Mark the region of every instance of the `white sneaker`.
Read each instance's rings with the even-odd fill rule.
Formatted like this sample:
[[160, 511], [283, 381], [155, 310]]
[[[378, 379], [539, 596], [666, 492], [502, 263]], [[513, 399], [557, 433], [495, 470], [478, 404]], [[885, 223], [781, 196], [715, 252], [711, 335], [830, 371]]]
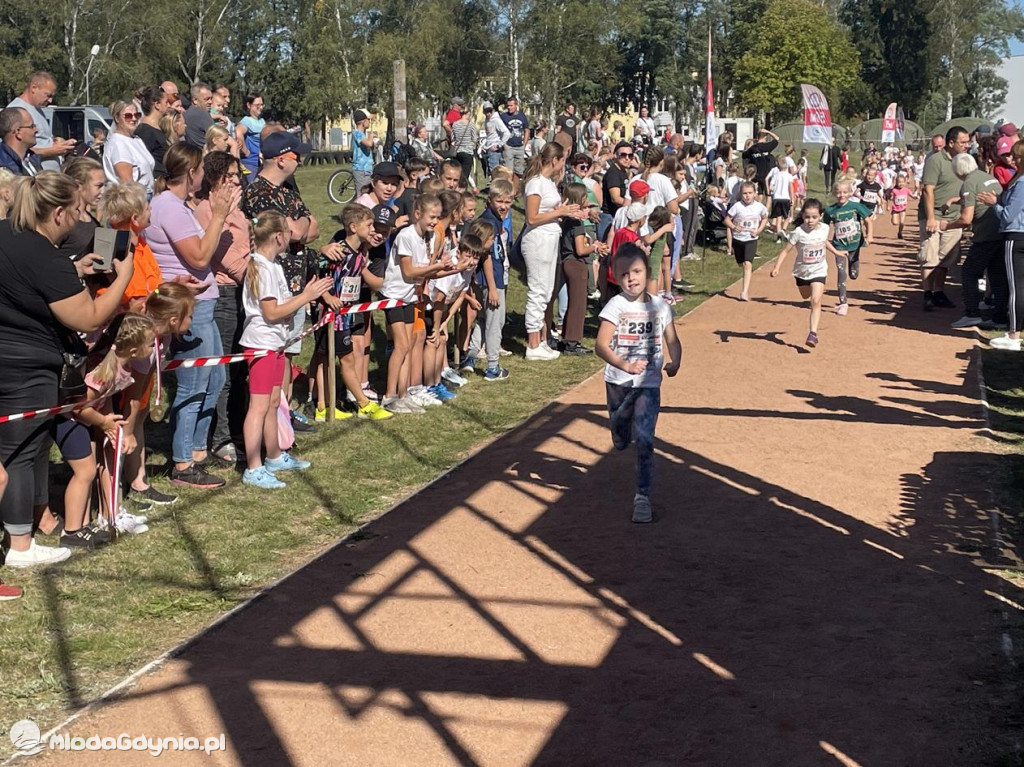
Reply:
[[989, 341], [990, 348], [1012, 351], [1021, 351], [1021, 338], [1013, 339], [1007, 335], [994, 338]]
[[469, 383], [469, 380], [459, 374], [452, 367], [445, 367], [441, 374], [442, 378], [457, 386], [464, 386]]
[[135, 522], [138, 524], [144, 524], [148, 523], [148, 516], [136, 514], [131, 513], [124, 505], [121, 505], [119, 509], [119, 513], [126, 514], [134, 518]]
[[408, 393], [408, 398], [422, 407], [430, 407], [439, 406], [443, 404], [440, 400], [424, 388], [415, 392], [411, 390]]
[[71, 549], [64, 547], [46, 547], [37, 545], [34, 539], [30, 541], [29, 548], [24, 551], [8, 550], [4, 562], [6, 566], [14, 568], [26, 568], [36, 566], [54, 564], [68, 559], [71, 555]]
[[680, 260], [687, 261], [696, 261], [701, 259], [697, 254], [693, 253], [689, 253], [683, 256], [682, 256]]
[[527, 347], [525, 355], [526, 361], [548, 361], [556, 359], [560, 356], [559, 352], [553, 349], [546, 343], [542, 343], [534, 348]]
[[149, 531], [148, 525], [137, 522], [135, 517], [129, 513], [122, 511], [115, 517], [115, 525], [118, 532], [124, 534], [139, 534]]
[[600, 299], [601, 295], [600, 291], [596, 290], [588, 294], [588, 298], [595, 301]]
[[970, 328], [979, 326], [984, 320], [980, 317], [971, 317], [966, 315], [950, 324], [950, 328], [957, 329]]
[[424, 410], [405, 398], [393, 397], [386, 397], [381, 404], [382, 407], [390, 412], [397, 414], [412, 414], [425, 412]]

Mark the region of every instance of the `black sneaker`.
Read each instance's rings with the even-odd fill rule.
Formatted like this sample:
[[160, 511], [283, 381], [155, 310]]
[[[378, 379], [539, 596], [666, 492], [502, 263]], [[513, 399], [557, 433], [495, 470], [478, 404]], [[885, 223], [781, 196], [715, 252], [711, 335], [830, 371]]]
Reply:
[[133, 501], [140, 502], [145, 501], [152, 505], [171, 505], [177, 501], [177, 496], [160, 492], [150, 485], [147, 489], [141, 491], [133, 489], [130, 492], [130, 497]]
[[310, 423], [308, 419], [295, 411], [292, 411], [291, 423], [294, 431], [297, 432], [315, 432], [316, 428], [314, 424]]
[[929, 291], [925, 293], [923, 305], [923, 310], [927, 312], [933, 311], [936, 305], [934, 304], [933, 294]]
[[932, 299], [935, 306], [941, 308], [955, 308], [956, 306], [943, 292], [939, 291], [933, 293]]
[[109, 544], [112, 539], [110, 533], [106, 530], [100, 530], [90, 525], [86, 525], [76, 531], [63, 533], [60, 538], [60, 547], [92, 549], [101, 546]]
[[591, 354], [592, 350], [588, 349], [578, 342], [562, 343], [561, 354], [569, 356], [585, 356]]
[[222, 487], [226, 484], [224, 480], [209, 473], [196, 464], [193, 464], [184, 470], [173, 469], [170, 482], [177, 485], [188, 486], [203, 489], [213, 489]]
[[673, 280], [670, 285], [677, 290], [688, 290], [697, 286], [695, 284], [684, 279], [677, 280]]

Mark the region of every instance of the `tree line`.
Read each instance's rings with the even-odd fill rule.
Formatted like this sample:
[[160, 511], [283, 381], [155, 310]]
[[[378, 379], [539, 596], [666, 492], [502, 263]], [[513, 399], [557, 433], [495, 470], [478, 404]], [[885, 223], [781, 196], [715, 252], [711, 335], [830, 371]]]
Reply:
[[555, 114], [569, 100], [581, 107], [674, 100], [678, 115], [697, 120], [702, 113], [708, 31], [712, 34], [715, 99], [719, 114], [756, 117], [772, 125], [800, 116], [799, 82], [821, 86], [838, 121], [880, 116], [888, 102], [899, 101], [909, 119], [931, 126], [946, 114], [985, 116], [1002, 103], [1008, 84], [995, 72], [1013, 37], [1024, 36], [1024, 13], [1000, 0], [662, 0], [358, 0], [136, 0], [4, 0], [0, 14], [0, 98], [19, 94], [30, 71], [46, 68], [58, 78], [58, 103], [84, 103], [88, 86], [91, 101], [102, 104], [134, 92], [139, 85], [172, 79], [185, 84], [199, 79], [227, 84], [236, 94], [256, 90], [264, 95], [270, 114], [286, 120], [309, 121], [342, 116], [356, 107], [388, 112], [392, 94], [392, 59], [405, 59], [410, 113], [414, 116], [454, 96], [498, 100], [513, 92], [536, 113]]

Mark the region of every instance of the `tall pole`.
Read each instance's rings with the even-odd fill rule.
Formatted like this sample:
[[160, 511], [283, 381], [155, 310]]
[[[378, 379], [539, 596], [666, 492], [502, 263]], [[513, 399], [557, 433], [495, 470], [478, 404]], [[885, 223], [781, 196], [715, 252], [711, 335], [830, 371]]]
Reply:
[[408, 133], [407, 128], [408, 121], [406, 87], [406, 72], [404, 60], [393, 60], [393, 67], [394, 119], [395, 123], [393, 133], [395, 140], [407, 144]]

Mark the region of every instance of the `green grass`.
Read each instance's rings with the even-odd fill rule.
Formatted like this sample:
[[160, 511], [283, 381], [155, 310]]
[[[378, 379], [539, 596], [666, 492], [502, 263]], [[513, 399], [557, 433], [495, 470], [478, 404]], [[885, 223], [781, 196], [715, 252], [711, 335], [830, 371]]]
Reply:
[[[0, 606], [0, 755], [9, 754], [6, 728], [19, 719], [34, 717], [44, 731], [76, 708], [351, 531], [355, 527], [453, 466], [476, 446], [503, 433], [600, 368], [595, 357], [563, 359], [554, 364], [528, 365], [518, 356], [510, 358], [511, 380], [494, 386], [476, 380], [450, 406], [378, 424], [353, 420], [326, 427], [301, 441], [301, 454], [314, 462], [311, 471], [291, 477], [287, 489], [268, 494], [241, 485], [237, 473], [220, 472], [230, 480], [222, 491], [182, 491], [178, 504], [150, 514], [150, 532], [91, 554], [76, 554], [69, 562], [41, 574], [4, 571], [5, 578], [27, 589], [25, 599]], [[723, 253], [709, 249], [705, 263], [684, 263], [684, 275], [697, 286], [676, 311], [687, 312], [738, 278], [740, 270]], [[326, 182], [334, 167], [302, 168], [298, 183], [327, 237], [337, 229], [336, 210], [326, 196]], [[505, 344], [512, 350], [522, 350], [525, 286], [516, 274], [509, 289], [510, 324]], [[167, 424], [150, 424], [150, 463], [158, 485], [166, 490]], [[68, 472], [62, 465], [54, 468], [51, 495], [59, 499]], [[378, 332], [372, 366], [379, 368], [383, 335]], [[779, 248], [768, 241], [761, 246], [766, 259], [774, 256]]]

